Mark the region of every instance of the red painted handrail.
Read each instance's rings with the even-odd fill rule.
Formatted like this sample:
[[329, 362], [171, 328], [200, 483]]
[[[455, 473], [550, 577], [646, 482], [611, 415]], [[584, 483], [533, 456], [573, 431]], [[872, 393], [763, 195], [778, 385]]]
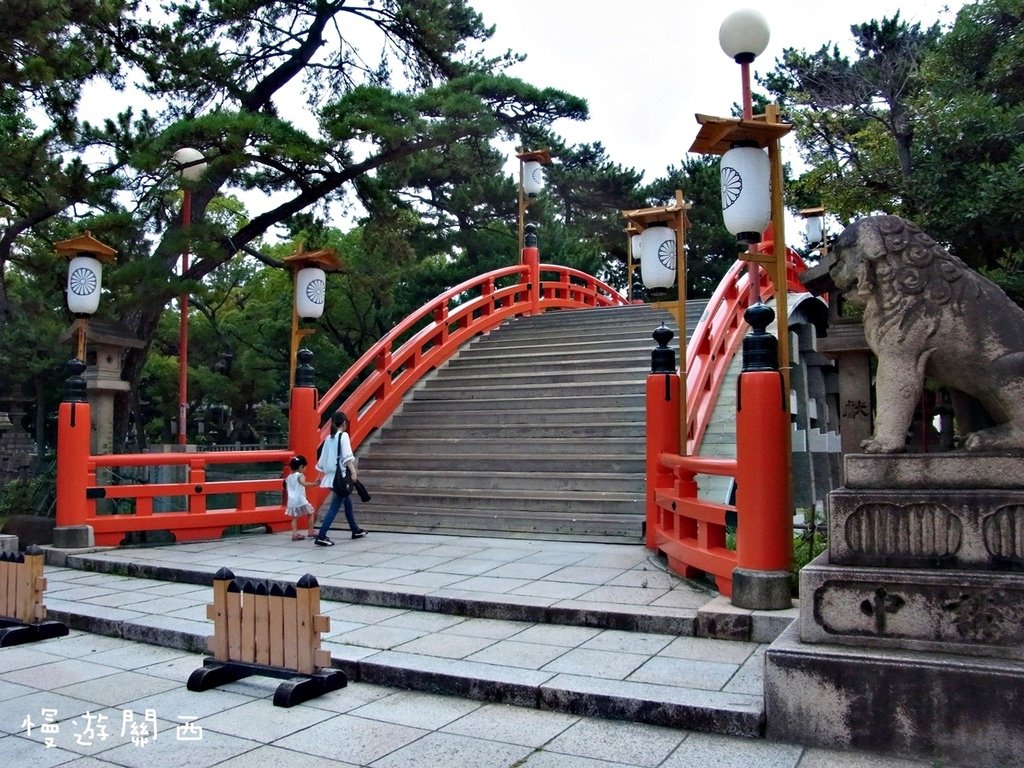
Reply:
[[[694, 330], [686, 352], [686, 397], [687, 433], [685, 437], [685, 454], [692, 456], [698, 453], [728, 368], [748, 329], [742, 315], [750, 304], [749, 284], [750, 280], [746, 262], [738, 260], [723, 277]], [[787, 248], [787, 288], [792, 292], [806, 292], [797, 276], [807, 269], [800, 255]], [[774, 287], [766, 270], [760, 270], [760, 294], [765, 300], [774, 296]], [[758, 252], [769, 252], [773, 242], [767, 241], [758, 248]]]
[[[350, 419], [349, 435], [354, 450], [389, 418], [404, 396], [423, 376], [446, 361], [466, 342], [497, 327], [510, 317], [533, 314], [535, 303], [541, 313], [550, 309], [574, 309], [626, 305], [627, 301], [611, 287], [579, 270], [555, 265], [539, 265], [540, 279], [532, 281], [529, 266], [525, 264], [493, 271], [469, 280], [441, 294], [410, 315], [376, 343], [321, 397], [317, 409], [323, 423], [320, 432], [321, 439], [329, 433], [329, 416], [338, 408], [337, 401], [355, 386], [339, 406]], [[501, 287], [501, 281], [518, 278], [516, 282]], [[402, 343], [402, 337], [414, 334]]]

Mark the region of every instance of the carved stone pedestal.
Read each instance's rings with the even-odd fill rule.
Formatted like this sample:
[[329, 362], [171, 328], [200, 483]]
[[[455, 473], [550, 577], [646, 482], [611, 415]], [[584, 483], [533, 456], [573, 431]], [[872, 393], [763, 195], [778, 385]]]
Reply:
[[801, 572], [801, 617], [767, 650], [765, 680], [767, 728], [769, 737], [808, 744], [874, 750], [948, 760], [974, 766], [1020, 765], [1024, 751], [1024, 493], [1024, 457], [934, 454], [907, 456], [846, 456], [846, 485], [829, 496], [829, 550]]

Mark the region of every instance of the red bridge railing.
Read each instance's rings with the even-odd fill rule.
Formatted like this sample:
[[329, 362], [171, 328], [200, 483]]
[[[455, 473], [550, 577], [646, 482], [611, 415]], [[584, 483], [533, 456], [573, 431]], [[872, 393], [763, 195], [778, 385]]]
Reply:
[[[701, 474], [736, 477], [738, 461], [697, 456], [728, 368], [748, 329], [742, 315], [750, 305], [749, 276], [745, 261], [737, 261], [722, 280], [695, 329], [686, 351], [686, 434], [680, 436], [675, 426], [680, 423], [678, 411], [671, 412], [667, 400], [656, 392], [648, 394], [648, 428], [646, 545], [665, 554], [672, 570], [688, 578], [705, 573], [713, 575], [720, 592], [726, 596], [731, 595], [732, 572], [738, 566], [736, 552], [726, 547], [726, 514], [738, 512], [735, 505], [711, 502], [699, 498], [696, 477]], [[792, 292], [806, 292], [797, 276], [807, 268], [799, 255], [787, 248], [787, 289]], [[774, 295], [774, 287], [766, 270], [760, 270], [760, 295], [764, 300]], [[759, 250], [769, 250], [773, 244], [766, 241]], [[661, 410], [652, 415], [652, 408]]]
[[[556, 308], [573, 309], [622, 305], [627, 303], [614, 289], [585, 273], [567, 267], [540, 264], [537, 248], [526, 248], [521, 265], [496, 270], [455, 286], [410, 315], [369, 349], [321, 399], [311, 386], [296, 386], [291, 394], [288, 450], [199, 453], [91, 454], [91, 412], [80, 375], [85, 363], [69, 380], [69, 391], [61, 405], [58, 420], [57, 523], [58, 527], [91, 526], [98, 545], [119, 545], [130, 532], [168, 530], [178, 541], [220, 537], [225, 528], [241, 525], [260, 525], [282, 531], [290, 525], [283, 513], [282, 476], [287, 460], [298, 452], [312, 458], [327, 428], [328, 415], [340, 406], [349, 416], [353, 449], [386, 421], [409, 389], [471, 339], [494, 329], [511, 316], [535, 314]], [[169, 468], [179, 467], [184, 480], [162, 483], [114, 483], [109, 478], [117, 468]], [[209, 468], [216, 465], [245, 465], [251, 468], [254, 463], [277, 465], [268, 478], [208, 481]], [[172, 498], [175, 510], [160, 511], [157, 498]], [[310, 500], [317, 505], [324, 494], [311, 487]]]

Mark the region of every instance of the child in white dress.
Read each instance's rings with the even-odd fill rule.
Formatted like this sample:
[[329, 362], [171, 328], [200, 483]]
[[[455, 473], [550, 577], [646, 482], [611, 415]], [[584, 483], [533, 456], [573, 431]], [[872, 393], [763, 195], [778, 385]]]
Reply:
[[298, 532], [298, 521], [300, 517], [309, 516], [308, 527], [308, 534], [311, 538], [314, 534], [313, 525], [315, 513], [306, 496], [305, 487], [314, 487], [317, 483], [306, 480], [303, 474], [308, 462], [303, 455], [297, 455], [290, 460], [289, 465], [291, 471], [285, 479], [286, 497], [286, 515], [291, 518], [292, 541], [302, 540], [306, 537]]

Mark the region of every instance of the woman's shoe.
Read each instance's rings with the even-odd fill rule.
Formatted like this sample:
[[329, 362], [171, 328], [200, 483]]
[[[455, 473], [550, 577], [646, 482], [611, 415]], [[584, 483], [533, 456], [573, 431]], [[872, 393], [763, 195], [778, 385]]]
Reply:
[[314, 544], [320, 546], [334, 546], [334, 542], [328, 537], [324, 536], [325, 537], [318, 537], [314, 539]]
[[303, 534], [296, 533], [292, 535], [292, 540], [294, 541], [298, 541], [303, 540], [306, 538]]
[[367, 535], [367, 531], [360, 529], [352, 533], [352, 539], [356, 539], [364, 537]]

